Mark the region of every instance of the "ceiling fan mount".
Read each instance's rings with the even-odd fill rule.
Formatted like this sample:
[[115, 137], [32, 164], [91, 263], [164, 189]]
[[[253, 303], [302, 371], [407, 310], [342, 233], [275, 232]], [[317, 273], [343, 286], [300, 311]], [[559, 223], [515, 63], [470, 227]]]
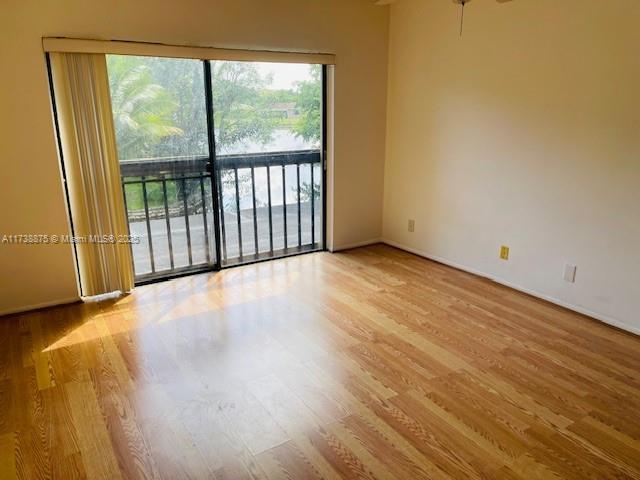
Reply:
[[[473, 0], [453, 0], [453, 4], [454, 3], [461, 6], [460, 27], [460, 36], [461, 38], [463, 33], [464, 19], [464, 11], [465, 5], [471, 2]], [[499, 3], [506, 3], [511, 1], [513, 0], [495, 0]]]

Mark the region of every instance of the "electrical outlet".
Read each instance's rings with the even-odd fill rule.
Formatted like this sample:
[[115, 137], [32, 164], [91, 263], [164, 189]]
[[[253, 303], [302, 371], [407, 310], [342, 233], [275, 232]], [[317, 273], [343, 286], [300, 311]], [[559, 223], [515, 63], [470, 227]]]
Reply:
[[508, 260], [509, 258], [509, 256], [510, 250], [508, 246], [501, 246], [500, 251], [500, 258], [503, 260]]
[[415, 231], [415, 220], [411, 219], [409, 219], [408, 222], [408, 231], [412, 233]]
[[577, 267], [575, 265], [565, 264], [563, 275], [563, 278], [566, 282], [571, 283], [575, 283]]

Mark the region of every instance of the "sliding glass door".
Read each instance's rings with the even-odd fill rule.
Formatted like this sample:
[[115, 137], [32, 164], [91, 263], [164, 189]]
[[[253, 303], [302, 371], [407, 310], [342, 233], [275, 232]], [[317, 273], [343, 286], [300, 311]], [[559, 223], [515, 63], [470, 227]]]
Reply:
[[323, 73], [320, 65], [192, 60], [110, 55], [107, 59], [117, 143], [130, 233], [140, 240], [132, 245], [136, 280], [140, 282], [322, 249], [324, 224], [323, 199]]
[[211, 63], [211, 74], [216, 154], [216, 167], [219, 177], [222, 264], [229, 265], [320, 249], [322, 245], [322, 69], [320, 65], [217, 61]]

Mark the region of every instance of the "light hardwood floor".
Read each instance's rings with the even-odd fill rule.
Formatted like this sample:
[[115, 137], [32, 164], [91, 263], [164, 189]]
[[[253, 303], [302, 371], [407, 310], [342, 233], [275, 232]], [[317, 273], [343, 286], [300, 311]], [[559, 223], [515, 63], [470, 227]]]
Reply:
[[570, 478], [581, 479], [640, 478], [640, 338], [493, 283], [382, 245], [336, 254], [318, 253], [145, 286], [119, 301], [63, 307], [0, 319], [0, 479], [230, 478], [344, 478], [381, 479]]

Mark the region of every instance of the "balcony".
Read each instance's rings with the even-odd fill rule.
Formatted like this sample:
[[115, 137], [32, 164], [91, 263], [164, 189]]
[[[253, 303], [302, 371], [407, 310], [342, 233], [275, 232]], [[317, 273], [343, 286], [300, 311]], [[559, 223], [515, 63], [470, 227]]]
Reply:
[[[212, 175], [208, 157], [182, 157], [124, 160], [120, 164], [130, 233], [140, 239], [132, 245], [135, 274], [138, 282], [211, 268], [218, 263], [223, 267], [321, 249], [323, 245], [322, 165], [320, 150], [217, 156], [216, 161], [216, 175]], [[214, 176], [217, 183], [218, 201], [214, 202], [211, 185]], [[219, 224], [218, 235], [214, 227], [217, 216]], [[219, 263], [215, 256], [220, 251]], [[218, 214], [213, 210], [218, 204]]]

